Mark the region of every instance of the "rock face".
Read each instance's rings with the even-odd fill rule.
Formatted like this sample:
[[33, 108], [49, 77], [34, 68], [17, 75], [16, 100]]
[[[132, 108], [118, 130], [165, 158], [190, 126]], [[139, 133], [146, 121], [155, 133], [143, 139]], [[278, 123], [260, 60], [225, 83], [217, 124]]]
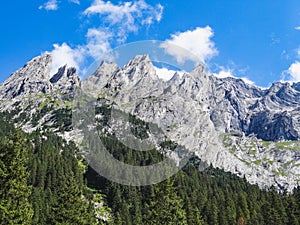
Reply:
[[299, 113], [300, 99], [299, 84], [290, 85], [286, 83], [275, 83], [267, 90], [247, 84], [240, 79], [230, 78], [219, 79], [208, 73], [203, 66], [199, 66], [190, 73], [182, 76], [175, 74], [171, 80], [163, 81], [157, 77], [150, 60], [147, 56], [137, 56], [121, 69], [115, 64], [102, 64], [94, 74], [82, 82], [82, 87], [92, 87], [94, 93], [104, 98], [110, 99], [122, 110], [136, 115], [146, 121], [156, 123], [171, 139], [187, 148], [209, 164], [246, 177], [249, 182], [256, 183], [265, 188], [275, 185], [279, 188], [285, 188], [290, 191], [296, 186], [300, 176], [299, 162], [300, 147], [299, 136], [300, 132], [299, 128]]
[[52, 87], [48, 81], [50, 75], [51, 55], [45, 55], [43, 56], [37, 57], [33, 59], [29, 62], [25, 64], [23, 68], [20, 69], [11, 75], [0, 87], [0, 97], [2, 98], [11, 99], [22, 96], [27, 95], [38, 92], [49, 93]]
[[77, 74], [76, 73], [76, 69], [72, 67], [71, 68], [67, 68], [67, 65], [64, 66], [58, 69], [58, 72], [49, 80], [53, 85], [54, 89], [60, 90], [62, 94], [72, 94], [77, 86], [79, 86], [80, 80]]
[[[135, 115], [145, 121], [157, 124], [164, 132], [167, 137], [181, 145], [208, 163], [244, 177], [251, 183], [257, 183], [260, 187], [265, 188], [275, 185], [279, 188], [284, 188], [290, 191], [297, 185], [300, 179], [300, 83], [291, 84], [285, 83], [275, 83], [268, 89], [263, 89], [247, 84], [240, 79], [230, 78], [219, 79], [207, 72], [204, 66], [200, 65], [191, 72], [180, 75], [176, 73], [169, 81], [164, 81], [158, 77], [149, 57], [145, 55], [138, 55], [122, 68], [116, 64], [103, 62], [93, 75], [80, 82], [75, 69], [62, 66], [54, 76], [50, 76], [51, 55], [45, 55], [32, 60], [21, 69], [10, 76], [0, 87], [0, 110], [12, 110], [16, 102], [22, 102], [27, 98], [32, 99], [32, 96], [43, 96], [30, 102], [31, 108], [22, 103], [20, 111], [34, 115], [37, 107], [47, 100], [55, 108], [66, 108], [67, 101], [71, 101], [76, 87], [80, 87], [85, 91], [97, 98], [106, 99], [112, 102], [114, 106], [121, 110]], [[51, 109], [40, 118], [37, 126], [42, 126], [46, 121], [54, 118], [51, 114]], [[72, 131], [62, 134], [70, 140], [76, 140], [77, 136]], [[22, 126], [26, 131], [35, 128], [28, 122]]]
[[74, 91], [76, 86], [79, 86], [80, 79], [76, 73], [76, 68], [67, 68], [67, 65], [60, 68], [56, 74], [52, 78], [50, 75], [50, 70], [52, 58], [51, 54], [45, 54], [47, 55], [40, 56], [33, 59], [24, 65], [25, 66], [14, 73], [6, 80], [0, 86], [0, 92], [1, 106], [2, 110], [5, 109], [9, 109], [14, 102], [20, 100], [24, 101], [30, 98], [35, 98], [38, 94], [38, 96], [45, 95], [51, 95], [60, 98], [64, 95], [72, 95]]
[[299, 140], [299, 135], [295, 128], [296, 127], [293, 123], [293, 117], [287, 112], [273, 114], [269, 111], [263, 111], [258, 113], [257, 113], [251, 117], [249, 127], [247, 133], [248, 134], [252, 133], [256, 134], [258, 138], [268, 141], [293, 140]]

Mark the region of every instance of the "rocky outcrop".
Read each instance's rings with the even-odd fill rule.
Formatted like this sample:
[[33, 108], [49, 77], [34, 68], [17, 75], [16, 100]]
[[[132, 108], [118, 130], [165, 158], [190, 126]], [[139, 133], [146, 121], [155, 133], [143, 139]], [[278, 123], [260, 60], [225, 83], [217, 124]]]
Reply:
[[52, 91], [52, 86], [49, 81], [51, 60], [51, 55], [45, 54], [47, 55], [40, 56], [33, 59], [24, 65], [25, 66], [14, 73], [6, 80], [1, 84], [0, 89], [0, 98], [5, 99], [11, 99], [27, 95], [27, 96], [37, 92], [48, 93]]
[[75, 91], [75, 87], [79, 86], [80, 80], [76, 72], [76, 69], [72, 67], [68, 68], [66, 64], [65, 66], [59, 68], [57, 73], [49, 80], [52, 84], [54, 89], [58, 90], [62, 93], [64, 94], [73, 95], [74, 91]]
[[35, 99], [42, 98], [39, 100], [43, 101], [42, 96], [50, 95], [58, 98], [63, 99], [63, 95], [72, 96], [74, 92], [75, 87], [79, 86], [80, 80], [77, 74], [75, 68], [68, 68], [67, 65], [61, 67], [55, 75], [51, 77], [50, 72], [52, 57], [50, 54], [45, 54], [45, 55], [37, 57], [31, 60], [23, 66], [23, 68], [19, 69], [0, 85], [0, 95], [1, 103], [0, 105], [2, 110], [10, 108], [12, 104], [16, 101], [25, 101], [29, 99]]
[[287, 111], [280, 113], [273, 114], [269, 111], [262, 111], [251, 116], [249, 128], [247, 132], [248, 135], [253, 133], [258, 137], [256, 138], [262, 139], [268, 141], [275, 141], [294, 140], [299, 140], [299, 135], [297, 131], [294, 126], [292, 116]]

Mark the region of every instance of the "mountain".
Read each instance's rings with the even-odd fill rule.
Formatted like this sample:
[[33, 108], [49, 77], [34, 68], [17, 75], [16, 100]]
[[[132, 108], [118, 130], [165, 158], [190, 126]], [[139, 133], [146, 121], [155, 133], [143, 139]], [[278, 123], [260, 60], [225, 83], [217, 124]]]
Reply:
[[[42, 128], [51, 129], [67, 140], [73, 140], [77, 142], [83, 135], [72, 127], [72, 111], [75, 107], [73, 101], [76, 94], [76, 88], [80, 88], [97, 99], [118, 110], [134, 115], [146, 123], [155, 123], [168, 139], [183, 147], [209, 165], [220, 168], [246, 178], [252, 184], [257, 184], [262, 188], [267, 188], [274, 185], [280, 190], [286, 189], [290, 192], [299, 184], [300, 176], [300, 83], [274, 83], [269, 89], [263, 89], [252, 85], [246, 84], [243, 80], [234, 78], [218, 78], [209, 73], [203, 65], [199, 65], [192, 72], [181, 75], [176, 73], [168, 82], [159, 78], [149, 56], [145, 55], [138, 55], [121, 68], [115, 63], [102, 62], [96, 72], [81, 82], [74, 68], [70, 68], [66, 65], [61, 67], [56, 74], [50, 76], [51, 55], [47, 54], [33, 59], [22, 68], [14, 73], [0, 85], [0, 110], [11, 115], [16, 125], [27, 131], [31, 131]], [[145, 130], [145, 134], [155, 146], [159, 144], [151, 130]], [[111, 133], [115, 125], [103, 123], [103, 129]], [[176, 156], [173, 160], [179, 160], [180, 156]]]

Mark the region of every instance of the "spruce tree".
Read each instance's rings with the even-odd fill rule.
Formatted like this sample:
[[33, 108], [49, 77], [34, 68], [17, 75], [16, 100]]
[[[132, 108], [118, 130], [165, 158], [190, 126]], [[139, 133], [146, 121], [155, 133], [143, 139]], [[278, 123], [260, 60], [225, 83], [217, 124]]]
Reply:
[[32, 207], [29, 201], [29, 197], [31, 194], [31, 187], [27, 183], [29, 175], [27, 168], [28, 162], [29, 146], [26, 142], [23, 134], [21, 131], [17, 131], [12, 135], [8, 137], [1, 137], [0, 142], [0, 214], [0, 224], [11, 225], [20, 224], [24, 225], [28, 225], [32, 223], [33, 211]]
[[160, 224], [173, 225], [180, 224], [184, 225], [187, 224], [186, 213], [183, 207], [183, 203], [182, 199], [178, 196], [176, 188], [174, 187], [174, 183], [171, 178], [169, 178], [161, 184], [156, 185], [154, 193], [155, 195], [151, 202], [150, 209], [151, 211], [150, 216], [147, 221], [150, 224]]

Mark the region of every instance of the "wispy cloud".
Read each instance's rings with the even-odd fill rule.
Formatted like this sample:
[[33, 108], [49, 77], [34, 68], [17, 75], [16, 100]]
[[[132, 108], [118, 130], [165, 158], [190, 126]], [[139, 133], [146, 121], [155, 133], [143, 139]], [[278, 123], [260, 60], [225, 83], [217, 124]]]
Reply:
[[95, 59], [99, 59], [106, 53], [111, 50], [111, 44], [110, 44], [112, 37], [113, 39], [113, 35], [111, 32], [104, 29], [100, 30], [102, 29], [90, 28], [92, 29], [89, 29], [86, 36], [87, 38], [87, 42], [86, 49], [87, 53]]
[[296, 26], [295, 29], [296, 30], [300, 30], [300, 26]]
[[[209, 59], [218, 54], [218, 52], [213, 41], [211, 39], [214, 34], [212, 28], [208, 26], [203, 28], [198, 26], [196, 29], [177, 33], [176, 34], [172, 34], [170, 39], [166, 40], [162, 46], [166, 51], [169, 54], [173, 56], [177, 59], [178, 63], [183, 63], [189, 60], [194, 61], [197, 63], [201, 62], [205, 62]], [[188, 51], [193, 54], [187, 54], [187, 51], [182, 51], [182, 49], [173, 46], [178, 46]]]
[[49, 0], [49, 1], [40, 6], [39, 7], [40, 10], [43, 9], [50, 11], [50, 10], [54, 11], [58, 9], [58, 5], [57, 0]]
[[80, 3], [80, 1], [78, 0], [70, 0], [68, 1], [79, 5]]
[[[58, 8], [58, 3], [60, 3], [56, 0], [48, 0], [48, 1], [43, 4], [44, 5], [39, 6], [40, 11], [41, 10], [44, 9], [48, 11], [53, 11], [58, 10], [59, 6]], [[78, 0], [68, 0], [69, 2], [77, 4], [80, 4], [80, 1]]]
[[281, 39], [276, 35], [277, 34], [273, 32], [270, 34], [271, 44], [271, 45], [275, 45], [280, 43], [281, 41]]
[[161, 18], [162, 20], [163, 6], [159, 4], [153, 6], [148, 4], [143, 0], [128, 2], [120, 3], [115, 5], [109, 1], [105, 2], [102, 0], [94, 0], [93, 4], [84, 11], [83, 14], [89, 16], [98, 15], [105, 23], [109, 24], [109, 27], [118, 31], [116, 33], [118, 37], [118, 41], [122, 43], [127, 39], [127, 35], [131, 32], [137, 32], [140, 26], [147, 25], [151, 25], [155, 22], [160, 22]]
[[[85, 67], [84, 63], [88, 59], [99, 60], [112, 49], [113, 45], [124, 43], [127, 39], [129, 34], [137, 32], [142, 27], [151, 25], [155, 22], [159, 22], [162, 18], [163, 6], [159, 4], [153, 6], [148, 4], [143, 0], [114, 4], [110, 2], [105, 2], [101, 0], [95, 0], [90, 7], [84, 10], [83, 15], [83, 20], [87, 17], [97, 16], [100, 17], [98, 27], [89, 27], [86, 33], [86, 43], [72, 47], [66, 43], [61, 44], [55, 44], [52, 52], [53, 58], [52, 73], [55, 73], [59, 67], [67, 63], [70, 66], [76, 67], [79, 71], [79, 73], [84, 73]], [[80, 2], [76, 0], [71, 1], [75, 3]]]

